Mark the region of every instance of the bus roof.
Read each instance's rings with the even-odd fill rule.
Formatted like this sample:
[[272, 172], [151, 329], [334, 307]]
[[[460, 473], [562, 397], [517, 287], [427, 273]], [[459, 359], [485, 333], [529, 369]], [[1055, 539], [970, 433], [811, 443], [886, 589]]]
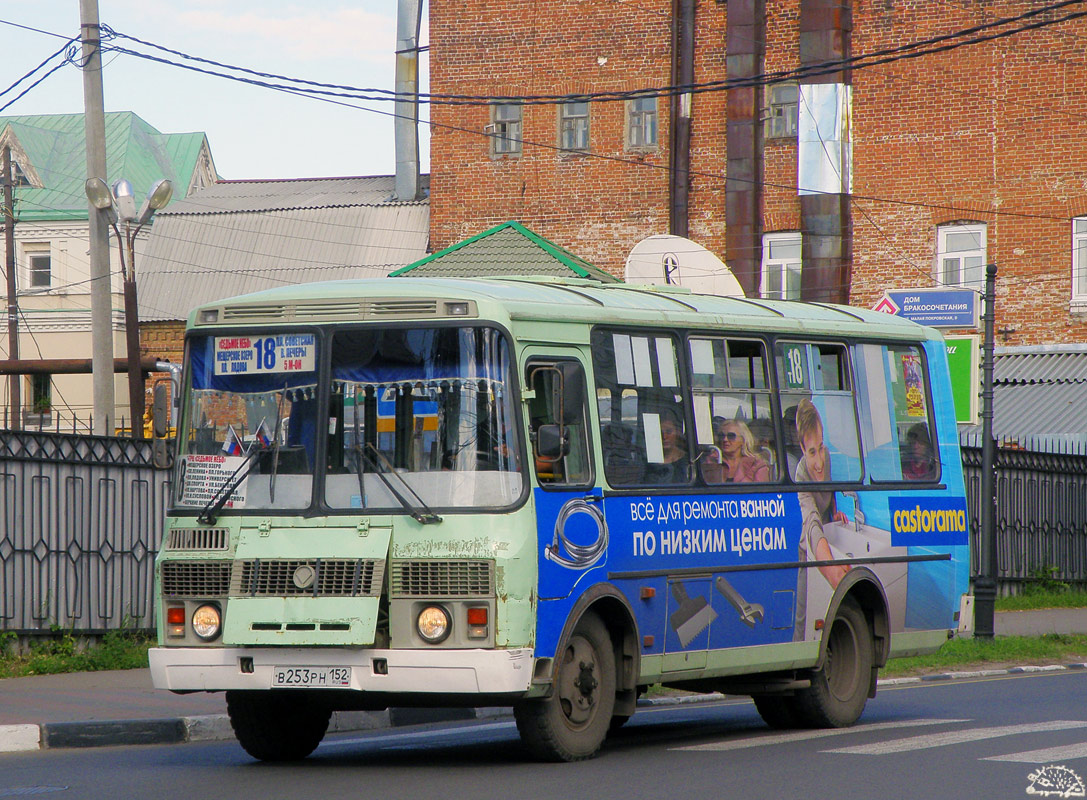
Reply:
[[189, 327], [242, 324], [302, 324], [415, 320], [426, 321], [463, 315], [446, 311], [446, 304], [460, 300], [475, 304], [470, 316], [502, 322], [530, 321], [593, 324], [651, 324], [684, 327], [745, 327], [757, 330], [824, 332], [829, 327], [841, 334], [869, 332], [877, 324], [881, 334], [911, 339], [939, 338], [939, 333], [900, 317], [852, 306], [796, 301], [781, 301], [696, 294], [682, 287], [657, 285], [605, 284], [588, 279], [514, 276], [495, 278], [389, 278], [319, 282], [286, 286], [222, 300], [198, 307], [190, 314]]

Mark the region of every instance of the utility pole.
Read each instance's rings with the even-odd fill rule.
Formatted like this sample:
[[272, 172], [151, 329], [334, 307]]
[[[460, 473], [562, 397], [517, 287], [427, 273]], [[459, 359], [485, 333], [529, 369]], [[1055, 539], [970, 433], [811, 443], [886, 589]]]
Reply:
[[[110, 274], [107, 221], [101, 213], [88, 202], [89, 218], [94, 426], [94, 434], [107, 436], [111, 431], [114, 402], [112, 307], [112, 280]], [[87, 177], [106, 180], [105, 123], [98, 4], [97, 0], [80, 0]]]
[[979, 525], [979, 571], [975, 580], [974, 635], [977, 639], [993, 640], [995, 633], [995, 605], [998, 564], [996, 549], [995, 510], [995, 442], [993, 438], [993, 390], [996, 264], [986, 266], [984, 339], [983, 352], [982, 422], [983, 430]]
[[[8, 359], [19, 360], [18, 331], [18, 310], [14, 229], [15, 225], [14, 204], [14, 185], [10, 145], [4, 145], [2, 163], [4, 187], [5, 255], [9, 352]], [[10, 429], [15, 430], [21, 429], [20, 375], [9, 375], [9, 391]]]

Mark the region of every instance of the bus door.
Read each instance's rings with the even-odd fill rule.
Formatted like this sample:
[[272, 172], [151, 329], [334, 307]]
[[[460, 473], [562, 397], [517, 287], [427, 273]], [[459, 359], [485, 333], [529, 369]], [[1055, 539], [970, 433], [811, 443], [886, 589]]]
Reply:
[[608, 536], [603, 513], [602, 494], [594, 485], [589, 432], [585, 370], [575, 351], [565, 354], [549, 348], [546, 354], [531, 355], [525, 363], [525, 405], [531, 470], [535, 478], [533, 493], [536, 512], [539, 568], [539, 595], [542, 600], [570, 598], [578, 585], [586, 586], [602, 578], [607, 559]]

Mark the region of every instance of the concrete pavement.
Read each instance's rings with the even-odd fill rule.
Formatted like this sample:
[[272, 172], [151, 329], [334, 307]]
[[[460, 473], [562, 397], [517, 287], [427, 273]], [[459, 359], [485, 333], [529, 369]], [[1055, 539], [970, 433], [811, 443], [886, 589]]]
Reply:
[[[163, 743], [234, 738], [226, 714], [224, 693], [199, 693], [180, 695], [152, 688], [149, 669], [79, 673], [0, 679], [0, 753], [44, 748]], [[382, 712], [340, 712], [335, 714], [329, 731], [366, 730], [409, 724], [471, 718], [509, 713], [504, 709], [392, 709]], [[995, 627], [997, 635], [1039, 635], [1049, 633], [1087, 634], [1087, 609], [1050, 609], [1041, 611], [1003, 612], [996, 614]], [[1085, 668], [1080, 665], [1051, 665], [1046, 669]], [[945, 679], [956, 675], [926, 676], [926, 680]], [[985, 674], [1014, 671], [1020, 667], [1007, 670], [985, 670]]]

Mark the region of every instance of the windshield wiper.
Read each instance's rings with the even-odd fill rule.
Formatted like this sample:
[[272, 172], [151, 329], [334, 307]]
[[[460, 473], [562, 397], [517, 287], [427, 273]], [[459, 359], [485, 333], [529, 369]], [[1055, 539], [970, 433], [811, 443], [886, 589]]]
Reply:
[[259, 455], [264, 449], [253, 446], [246, 454], [243, 461], [219, 488], [205, 506], [198, 517], [198, 521], [204, 524], [214, 524], [218, 514], [242, 481], [248, 476], [259, 460]]
[[[363, 450], [359, 450], [359, 454], [370, 465], [389, 491], [406, 511], [420, 524], [431, 524], [443, 522], [442, 517], [434, 513], [419, 496], [404, 477], [397, 472], [384, 456], [372, 443], [367, 442], [365, 447], [373, 453], [372, 457], [366, 454]], [[414, 498], [418, 505], [414, 505], [393, 487], [387, 476], [391, 474], [396, 476], [400, 482]], [[358, 466], [360, 485], [362, 481], [361, 460]]]
[[286, 382], [277, 404], [276, 419], [273, 431], [272, 448], [272, 465], [269, 489], [269, 497], [270, 503], [274, 503], [275, 497], [275, 487], [278, 468], [278, 461], [280, 445], [280, 427], [282, 420], [282, 412], [283, 404], [287, 389]]

